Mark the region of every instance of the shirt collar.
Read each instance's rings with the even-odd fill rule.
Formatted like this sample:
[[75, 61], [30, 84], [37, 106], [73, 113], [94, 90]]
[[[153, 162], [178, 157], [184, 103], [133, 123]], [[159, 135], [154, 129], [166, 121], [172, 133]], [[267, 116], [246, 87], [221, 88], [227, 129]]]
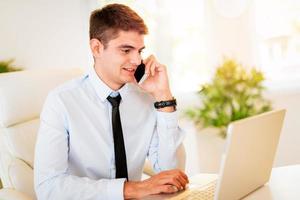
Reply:
[[116, 91], [112, 90], [109, 86], [105, 84], [97, 74], [93, 66], [88, 72], [87, 74], [91, 81], [91, 83], [95, 90], [98, 96], [102, 102], [106, 101], [107, 97], [113, 92], [119, 92], [123, 100], [126, 95], [128, 91], [128, 84], [126, 84], [118, 90]]

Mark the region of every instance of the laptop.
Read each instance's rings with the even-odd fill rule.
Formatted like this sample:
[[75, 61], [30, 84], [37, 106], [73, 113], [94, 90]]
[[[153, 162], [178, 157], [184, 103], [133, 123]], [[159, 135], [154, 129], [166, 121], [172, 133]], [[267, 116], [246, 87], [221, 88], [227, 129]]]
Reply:
[[285, 109], [281, 109], [268, 112], [258, 115], [233, 122], [229, 124], [227, 131], [227, 136], [225, 150], [222, 156], [221, 167], [218, 175], [207, 175], [198, 178], [198, 183], [194, 180], [194, 184], [190, 184], [187, 189], [172, 195], [153, 195], [144, 199], [165, 199], [180, 200], [191, 199], [228, 200], [240, 199], [262, 186], [269, 180], [278, 143], [282, 127], [285, 114]]

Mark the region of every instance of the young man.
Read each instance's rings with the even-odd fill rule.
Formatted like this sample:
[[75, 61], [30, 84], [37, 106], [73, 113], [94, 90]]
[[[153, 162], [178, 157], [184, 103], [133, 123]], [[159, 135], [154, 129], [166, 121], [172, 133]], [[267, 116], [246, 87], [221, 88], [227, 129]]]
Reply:
[[[35, 161], [35, 188], [38, 199], [52, 199], [59, 200], [70, 199], [74, 200], [95, 199], [119, 199], [140, 198], [148, 195], [162, 193], [173, 193], [184, 188], [188, 182], [188, 178], [182, 171], [175, 169], [177, 163], [176, 152], [183, 139], [183, 134], [178, 127], [174, 101], [169, 85], [166, 67], [158, 62], [153, 55], [143, 60], [148, 77], [142, 84], [138, 85], [134, 77], [135, 70], [141, 63], [141, 53], [144, 48], [144, 36], [147, 32], [147, 28], [141, 18], [127, 6], [119, 4], [112, 4], [93, 12], [90, 19], [90, 45], [94, 60], [94, 68], [82, 77], [69, 82], [51, 92], [48, 96], [41, 114], [41, 123], [36, 146]], [[147, 156], [158, 174], [144, 181], [140, 180], [145, 160]], [[155, 108], [154, 102], [163, 102]]]

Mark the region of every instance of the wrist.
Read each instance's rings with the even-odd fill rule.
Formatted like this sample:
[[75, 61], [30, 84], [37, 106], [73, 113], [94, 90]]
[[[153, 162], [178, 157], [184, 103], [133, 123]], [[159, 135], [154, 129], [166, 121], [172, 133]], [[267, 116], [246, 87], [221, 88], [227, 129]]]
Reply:
[[157, 109], [157, 111], [164, 112], [172, 112], [176, 111], [175, 107], [171, 106], [173, 107], [168, 107]]
[[142, 194], [140, 192], [142, 182], [129, 181], [124, 183], [124, 199], [130, 199], [141, 198], [142, 196]]
[[166, 90], [164, 91], [159, 91], [154, 93], [153, 96], [156, 102], [157, 101], [165, 101], [169, 100], [173, 98], [172, 94], [170, 90]]
[[154, 105], [154, 106], [158, 111], [165, 112], [171, 112], [176, 111], [176, 107], [177, 105], [176, 100], [173, 96], [172, 99], [171, 99], [164, 101], [155, 102]]

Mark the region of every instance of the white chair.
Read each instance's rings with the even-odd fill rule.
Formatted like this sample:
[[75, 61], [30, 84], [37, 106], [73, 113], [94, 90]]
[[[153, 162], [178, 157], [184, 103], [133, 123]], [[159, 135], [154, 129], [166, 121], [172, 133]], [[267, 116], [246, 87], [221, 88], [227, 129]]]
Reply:
[[[36, 199], [33, 182], [33, 172], [34, 150], [36, 138], [39, 126], [39, 115], [46, 97], [49, 91], [67, 80], [73, 78], [82, 74], [82, 70], [76, 69], [66, 69], [62, 70], [32, 70], [0, 74], [0, 177], [4, 188], [0, 190], [0, 200], [32, 200]], [[178, 150], [178, 155], [181, 159], [179, 160], [178, 167], [183, 170], [185, 166], [185, 152], [183, 146]], [[150, 164], [146, 162], [144, 170], [144, 174], [143, 179], [154, 174], [151, 169]]]
[[0, 200], [23, 200], [36, 199], [33, 184], [33, 171], [34, 149], [39, 123], [39, 115], [46, 97], [49, 91], [67, 80], [82, 74], [82, 70], [78, 69], [65, 69], [61, 70], [32, 70], [0, 74], [0, 175], [3, 187], [0, 191]]

